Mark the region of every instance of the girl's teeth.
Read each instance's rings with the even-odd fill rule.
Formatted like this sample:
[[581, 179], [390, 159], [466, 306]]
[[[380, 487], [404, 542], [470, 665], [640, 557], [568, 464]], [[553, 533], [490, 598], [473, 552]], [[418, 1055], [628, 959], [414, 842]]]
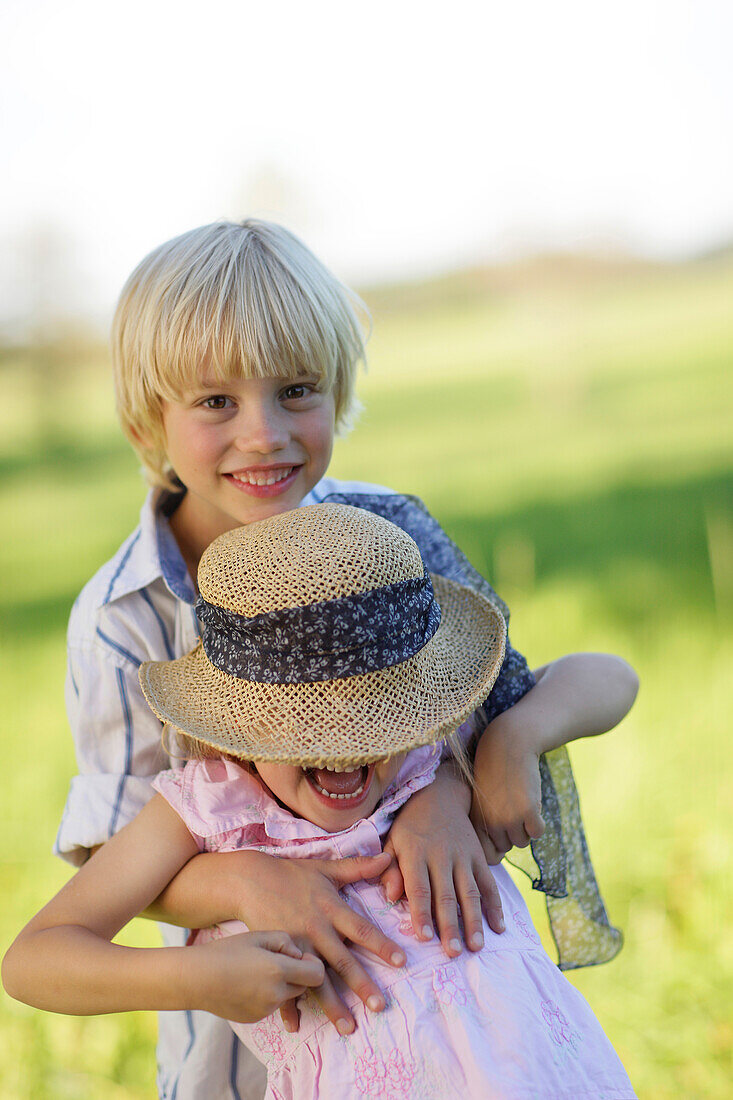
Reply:
[[[314, 784], [319, 792], [333, 800], [340, 800], [353, 799], [363, 792], [364, 788], [364, 784], [363, 783], [354, 791], [348, 794], [336, 794], [326, 791], [316, 783]], [[326, 769], [335, 771], [336, 769], [330, 769]]]
[[234, 479], [251, 485], [255, 485], [260, 487], [273, 485], [289, 476], [294, 468], [290, 467], [278, 473], [267, 475], [258, 475], [246, 473], [238, 474], [233, 474]]

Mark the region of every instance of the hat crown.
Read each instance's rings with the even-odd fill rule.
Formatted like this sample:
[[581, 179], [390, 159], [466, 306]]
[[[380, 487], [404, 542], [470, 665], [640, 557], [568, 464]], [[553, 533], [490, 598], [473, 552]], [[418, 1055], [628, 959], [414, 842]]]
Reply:
[[423, 578], [424, 566], [417, 546], [409, 535], [381, 516], [349, 505], [319, 504], [300, 508], [226, 532], [208, 547], [201, 559], [198, 575], [200, 593], [207, 602], [248, 617], [282, 609], [303, 606], [366, 592], [404, 580]]

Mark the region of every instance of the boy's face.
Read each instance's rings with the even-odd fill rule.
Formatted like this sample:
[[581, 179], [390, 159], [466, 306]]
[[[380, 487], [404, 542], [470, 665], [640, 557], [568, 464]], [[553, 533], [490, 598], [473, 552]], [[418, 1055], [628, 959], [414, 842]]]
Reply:
[[163, 402], [163, 422], [168, 460], [188, 491], [174, 517], [175, 534], [198, 557], [213, 539], [229, 529], [295, 508], [327, 471], [333, 444], [335, 415], [333, 394], [319, 391], [315, 376], [294, 380], [285, 378], [232, 378], [223, 383], [202, 374], [200, 381], [175, 401]]
[[258, 774], [275, 797], [295, 814], [315, 824], [327, 832], [336, 832], [348, 828], [360, 819], [368, 817], [376, 808], [403, 761], [406, 754], [402, 753], [391, 758], [345, 772], [331, 772], [325, 769], [306, 769], [293, 765], [260, 762], [255, 765]]

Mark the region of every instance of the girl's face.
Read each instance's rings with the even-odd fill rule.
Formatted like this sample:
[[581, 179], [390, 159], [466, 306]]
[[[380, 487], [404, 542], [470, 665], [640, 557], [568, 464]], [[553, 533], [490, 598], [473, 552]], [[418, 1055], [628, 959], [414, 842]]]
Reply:
[[402, 753], [389, 759], [344, 772], [333, 772], [326, 769], [306, 769], [293, 765], [269, 763], [258, 763], [254, 765], [260, 777], [275, 797], [296, 815], [309, 821], [328, 832], [337, 832], [345, 829], [373, 812], [399, 769], [406, 754]]
[[199, 380], [176, 401], [163, 401], [163, 422], [168, 460], [188, 491], [174, 516], [174, 530], [196, 559], [213, 539], [231, 528], [294, 509], [324, 475], [330, 461], [334, 434], [335, 414], [333, 394], [319, 388], [318, 378], [307, 376], [295, 380], [282, 377], [252, 378], [233, 377], [223, 382], [203, 374]]

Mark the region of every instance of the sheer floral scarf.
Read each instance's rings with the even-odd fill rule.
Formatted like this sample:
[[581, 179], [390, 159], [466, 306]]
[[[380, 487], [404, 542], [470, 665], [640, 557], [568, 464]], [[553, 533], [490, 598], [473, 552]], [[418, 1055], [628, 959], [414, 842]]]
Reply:
[[[546, 834], [526, 849], [513, 849], [508, 860], [531, 878], [533, 888], [545, 894], [550, 926], [557, 949], [560, 970], [569, 970], [612, 960], [622, 946], [622, 933], [610, 924], [597, 883], [586, 842], [575, 784], [567, 750], [561, 747], [539, 758]], [[491, 599], [509, 623], [508, 608], [447, 535], [418, 498], [394, 494], [338, 493], [327, 496], [324, 501], [353, 505], [381, 515], [405, 530], [416, 541], [428, 570], [475, 589]], [[492, 692], [476, 715], [478, 729], [483, 730], [495, 716], [510, 708], [535, 684], [525, 659], [507, 643], [506, 658]]]

